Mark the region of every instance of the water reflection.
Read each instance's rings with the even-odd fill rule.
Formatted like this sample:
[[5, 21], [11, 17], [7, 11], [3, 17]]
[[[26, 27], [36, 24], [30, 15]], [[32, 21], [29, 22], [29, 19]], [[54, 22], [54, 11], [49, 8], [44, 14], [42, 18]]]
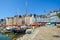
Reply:
[[12, 38], [5, 36], [1, 34], [0, 35], [0, 40], [12, 40]]

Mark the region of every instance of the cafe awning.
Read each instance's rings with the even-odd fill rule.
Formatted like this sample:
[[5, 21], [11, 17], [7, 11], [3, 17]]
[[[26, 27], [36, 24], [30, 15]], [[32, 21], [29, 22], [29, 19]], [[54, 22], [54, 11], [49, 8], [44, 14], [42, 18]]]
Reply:
[[7, 24], [9, 25], [5, 25], [8, 26], [12, 26], [12, 24]]
[[13, 24], [12, 26], [17, 26], [17, 24]]
[[40, 26], [40, 24], [38, 23], [36, 23], [35, 26]]
[[35, 24], [32, 24], [32, 26], [35, 26]]

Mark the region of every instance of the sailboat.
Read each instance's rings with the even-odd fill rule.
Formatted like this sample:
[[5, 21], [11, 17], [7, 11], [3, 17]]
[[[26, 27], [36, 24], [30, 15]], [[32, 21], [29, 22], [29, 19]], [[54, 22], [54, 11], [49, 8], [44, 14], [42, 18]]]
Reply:
[[23, 28], [23, 25], [22, 27], [18, 27], [18, 25], [19, 15], [17, 15], [17, 19], [16, 22], [17, 26], [16, 27], [18, 28], [12, 29], [13, 34], [14, 33], [23, 33], [24, 34], [26, 30], [26, 29]]
[[[17, 29], [13, 29], [13, 32], [16, 33], [25, 33], [27, 28], [28, 28], [28, 27], [24, 25], [19, 28], [19, 26]], [[28, 12], [27, 5], [27, 1], [26, 4], [26, 16], [27, 14], [27, 10]], [[18, 25], [18, 21], [17, 19], [17, 23]], [[19, 18], [19, 14], [18, 17], [16, 18]]]

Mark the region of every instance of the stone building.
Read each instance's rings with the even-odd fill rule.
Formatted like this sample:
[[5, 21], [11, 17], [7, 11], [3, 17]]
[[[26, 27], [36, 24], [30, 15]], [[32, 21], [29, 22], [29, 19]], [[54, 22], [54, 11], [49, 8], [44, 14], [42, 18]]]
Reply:
[[6, 25], [8, 26], [12, 26], [13, 22], [13, 17], [7, 17], [6, 20]]

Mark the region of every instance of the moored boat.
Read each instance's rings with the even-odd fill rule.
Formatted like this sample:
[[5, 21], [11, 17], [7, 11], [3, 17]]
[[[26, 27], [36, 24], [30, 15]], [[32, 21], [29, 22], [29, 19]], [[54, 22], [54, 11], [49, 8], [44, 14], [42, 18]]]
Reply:
[[27, 26], [24, 25], [24, 26], [19, 27], [15, 29], [12, 29], [12, 32], [15, 33], [23, 33], [24, 34], [26, 32]]
[[14, 33], [23, 33], [23, 34], [27, 31], [22, 29], [20, 30], [15, 29], [11, 31]]

